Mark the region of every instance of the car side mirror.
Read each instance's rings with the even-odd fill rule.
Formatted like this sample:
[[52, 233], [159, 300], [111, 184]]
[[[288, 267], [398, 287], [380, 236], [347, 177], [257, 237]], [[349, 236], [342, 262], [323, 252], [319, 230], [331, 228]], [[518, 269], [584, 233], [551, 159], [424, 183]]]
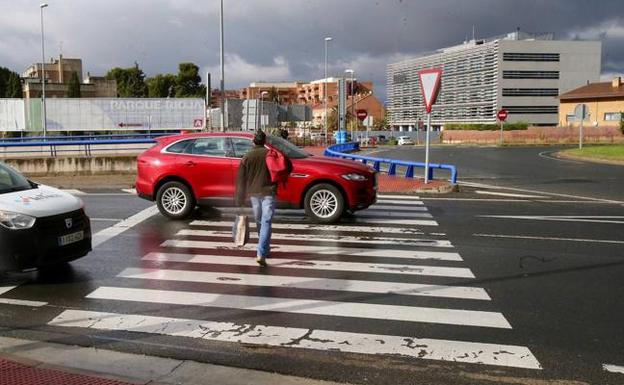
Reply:
[[30, 180], [28, 180], [28, 182], [33, 189], [35, 189], [39, 187], [39, 184]]

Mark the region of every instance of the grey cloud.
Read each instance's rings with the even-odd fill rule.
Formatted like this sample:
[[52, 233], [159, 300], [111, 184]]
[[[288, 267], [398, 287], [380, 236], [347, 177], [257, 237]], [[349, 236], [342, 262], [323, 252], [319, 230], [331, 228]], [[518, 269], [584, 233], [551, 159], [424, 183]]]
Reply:
[[[225, 0], [226, 53], [231, 60], [226, 68], [226, 87], [239, 87], [251, 80], [287, 80], [266, 77], [290, 76], [299, 81], [323, 77], [323, 36], [332, 36], [329, 57], [330, 74], [339, 75], [348, 67], [355, 68], [360, 79], [373, 80], [379, 95], [385, 96], [385, 69], [388, 62], [438, 48], [459, 43], [471, 35], [474, 24], [477, 37], [495, 36], [520, 28], [525, 31], [554, 32], [558, 38], [594, 38], [603, 40], [603, 71], [611, 73], [624, 72], [624, 24], [620, 18], [621, 0], [588, 1], [578, 0], [443, 0], [434, 1], [394, 0]], [[131, 66], [136, 60], [149, 75], [176, 71], [178, 62], [191, 61], [214, 72], [213, 79], [218, 79], [219, 49], [219, 1], [167, 0], [48, 0], [50, 5], [45, 11], [47, 57], [57, 56], [61, 40], [65, 56], [83, 57], [85, 70], [100, 74], [115, 66]], [[39, 2], [31, 0], [0, 0], [0, 64], [19, 71], [40, 58], [39, 23]]]

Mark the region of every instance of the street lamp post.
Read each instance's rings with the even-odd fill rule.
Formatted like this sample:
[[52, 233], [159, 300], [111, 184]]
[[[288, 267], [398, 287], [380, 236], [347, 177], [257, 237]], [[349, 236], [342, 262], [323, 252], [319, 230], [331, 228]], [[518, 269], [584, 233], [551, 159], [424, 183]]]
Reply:
[[220, 126], [221, 132], [225, 132], [225, 127], [224, 123], [225, 117], [225, 103], [224, 70], [224, 40], [223, 5], [223, 0], [221, 0], [220, 3], [220, 73], [221, 77], [220, 82], [220, 98], [221, 104], [220, 108], [221, 122]]
[[42, 57], [41, 71], [42, 71], [41, 77], [42, 79], [42, 123], [43, 133], [44, 137], [47, 137], [46, 107], [45, 100], [45, 61], [44, 38], [43, 10], [43, 9], [49, 6], [47, 3], [41, 3], [40, 6], [41, 33]]
[[327, 87], [327, 73], [328, 51], [328, 42], [332, 41], [332, 37], [324, 37], [325, 45], [325, 50], [324, 73], [324, 123], [325, 143], [326, 146], [328, 142], [328, 126], [327, 105], [327, 100], [328, 96]]
[[260, 112], [259, 116], [260, 120], [260, 124], [259, 126], [262, 131], [263, 129], [263, 101], [266, 94], [267, 96], [268, 92], [266, 91], [262, 91], [260, 95]]
[[351, 101], [351, 113], [352, 117], [351, 130], [351, 140], [353, 141], [355, 140], [354, 131], [354, 125], [357, 125], [357, 120], [356, 120], [354, 104], [355, 103], [354, 88], [354, 70], [352, 69], [348, 69], [344, 71], [350, 74], [351, 87], [350, 91]]

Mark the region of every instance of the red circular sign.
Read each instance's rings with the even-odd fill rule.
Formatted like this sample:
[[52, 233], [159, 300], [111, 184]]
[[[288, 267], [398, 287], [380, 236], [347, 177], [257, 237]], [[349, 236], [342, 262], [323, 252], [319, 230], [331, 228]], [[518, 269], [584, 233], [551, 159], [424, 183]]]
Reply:
[[497, 112], [497, 117], [500, 121], [504, 121], [507, 119], [508, 115], [508, 111], [504, 109], [502, 109]]
[[368, 115], [367, 116], [367, 111], [364, 109], [358, 109], [356, 112], [356, 116], [359, 120], [363, 121]]

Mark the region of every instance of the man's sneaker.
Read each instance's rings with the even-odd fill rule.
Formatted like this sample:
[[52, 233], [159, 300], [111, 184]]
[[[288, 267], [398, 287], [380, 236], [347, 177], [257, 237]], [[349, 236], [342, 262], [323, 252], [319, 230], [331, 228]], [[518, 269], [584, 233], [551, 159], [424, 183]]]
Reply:
[[256, 261], [259, 265], [263, 267], [267, 267], [266, 259], [258, 256], [256, 259]]

